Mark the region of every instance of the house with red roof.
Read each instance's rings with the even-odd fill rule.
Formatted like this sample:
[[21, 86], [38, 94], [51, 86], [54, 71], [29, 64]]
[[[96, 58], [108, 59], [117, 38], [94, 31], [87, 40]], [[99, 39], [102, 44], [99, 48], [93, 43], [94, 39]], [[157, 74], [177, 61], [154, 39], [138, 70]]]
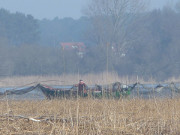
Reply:
[[63, 49], [64, 50], [69, 51], [67, 50], [72, 51], [74, 51], [72, 50], [76, 51], [76, 52], [80, 57], [84, 57], [83, 56], [85, 53], [85, 48], [86, 48], [84, 43], [82, 42], [64, 42], [60, 43], [60, 44]]

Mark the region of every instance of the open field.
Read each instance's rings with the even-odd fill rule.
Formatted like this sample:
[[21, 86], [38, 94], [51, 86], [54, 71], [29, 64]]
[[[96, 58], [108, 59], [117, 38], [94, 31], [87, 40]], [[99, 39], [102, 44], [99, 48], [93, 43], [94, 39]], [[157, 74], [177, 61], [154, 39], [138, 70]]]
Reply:
[[[122, 134], [126, 135], [141, 134], [149, 135], [154, 134], [160, 135], [169, 134], [175, 135], [180, 133], [180, 99], [153, 99], [146, 100], [140, 99], [122, 99], [118, 100], [110, 99], [92, 99], [88, 98], [84, 99], [74, 99], [68, 100], [64, 99], [60, 100], [14, 100], [16, 99], [10, 100], [5, 98], [0, 100], [0, 134], [9, 134], [18, 135], [25, 134], [29, 135], [64, 134], [83, 134]], [[117, 81], [126, 84], [132, 84], [138, 81], [144, 84], [148, 83], [157, 84], [157, 82], [151, 79], [145, 81], [143, 78], [131, 77], [120, 77], [114, 73], [104, 73], [100, 74], [90, 74], [82, 76], [80, 75], [45, 76], [32, 76], [8, 77], [0, 79], [0, 87], [9, 87], [13, 86], [18, 87], [35, 85], [39, 83], [50, 85], [70, 85], [78, 83], [79, 79], [83, 79], [88, 85], [101, 84], [109, 84]], [[167, 80], [167, 82], [176, 82], [180, 79], [172, 78]]]
[[154, 99], [150, 100], [132, 99], [131, 100], [125, 99], [120, 100], [106, 99], [99, 100], [87, 99], [69, 100], [63, 99], [65, 100], [57, 100], [27, 101], [14, 101], [8, 100], [0, 101], [0, 134], [19, 134], [17, 135], [26, 134], [31, 135], [62, 134], [108, 134], [106, 135], [115, 134], [125, 134], [123, 135], [144, 134], [144, 135], [153, 134], [161, 135], [168, 134], [175, 135], [180, 134], [180, 99]]

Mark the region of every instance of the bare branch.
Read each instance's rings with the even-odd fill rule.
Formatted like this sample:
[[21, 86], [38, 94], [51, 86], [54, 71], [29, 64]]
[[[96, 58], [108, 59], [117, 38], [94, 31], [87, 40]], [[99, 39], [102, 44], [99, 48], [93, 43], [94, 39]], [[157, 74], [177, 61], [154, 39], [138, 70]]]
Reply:
[[96, 40], [98, 39], [98, 44], [102, 45], [106, 45], [107, 43], [114, 46], [115, 45], [118, 50], [124, 50], [126, 45], [127, 45], [126, 39], [127, 29], [129, 24], [132, 23], [132, 19], [136, 18], [134, 16], [139, 12], [143, 10], [145, 3], [140, 0], [110, 0], [112, 1], [106, 0], [91, 0], [91, 2], [88, 7], [88, 10], [87, 15], [93, 18], [93, 24], [94, 28], [92, 32], [97, 39], [93, 39]]

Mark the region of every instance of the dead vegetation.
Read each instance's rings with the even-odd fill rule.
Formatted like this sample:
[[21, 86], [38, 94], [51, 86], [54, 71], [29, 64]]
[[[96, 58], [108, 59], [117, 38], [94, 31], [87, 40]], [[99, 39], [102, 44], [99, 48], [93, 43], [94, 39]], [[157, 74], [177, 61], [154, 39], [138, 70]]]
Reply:
[[8, 101], [8, 100], [0, 102], [0, 134], [25, 134], [34, 135], [39, 134], [43, 135], [48, 134], [106, 134], [108, 135], [113, 134], [155, 134], [180, 134], [180, 99], [154, 99], [150, 100], [132, 99], [131, 100], [125, 99], [120, 100], [106, 99], [99, 100], [87, 99], [69, 100], [63, 99], [65, 100], [57, 100], [29, 101]]
[[[58, 76], [16, 76], [10, 77], [0, 78], [0, 87], [8, 87], [15, 86], [20, 87], [26, 85], [31, 85], [31, 86], [36, 84], [39, 83], [50, 85], [70, 85], [78, 83], [80, 79], [83, 79], [88, 85], [101, 84], [108, 84], [116, 82], [120, 82], [126, 84], [133, 84], [138, 81], [136, 76], [129, 77], [127, 76], [118, 76], [118, 74], [114, 72], [109, 73], [103, 72], [105, 73], [93, 74], [87, 74], [83, 75], [73, 74], [69, 74]], [[156, 81], [152, 78], [151, 78], [148, 80], [144, 80], [144, 79], [139, 77], [138, 80], [140, 82], [144, 84], [145, 83], [156, 83]]]

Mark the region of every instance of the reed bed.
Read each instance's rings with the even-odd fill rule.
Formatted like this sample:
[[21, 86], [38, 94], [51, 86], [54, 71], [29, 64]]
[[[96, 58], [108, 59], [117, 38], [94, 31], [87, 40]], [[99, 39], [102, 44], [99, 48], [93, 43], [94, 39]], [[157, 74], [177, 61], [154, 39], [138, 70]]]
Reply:
[[120, 82], [126, 84], [132, 84], [138, 81], [144, 84], [147, 83], [156, 83], [156, 81], [152, 78], [151, 78], [148, 80], [144, 80], [143, 78], [135, 76], [127, 77], [129, 76], [118, 76], [118, 74], [114, 72], [109, 73], [103, 72], [104, 73], [94, 74], [87, 74], [83, 75], [75, 74], [67, 74], [59, 76], [53, 75], [55, 76], [16, 76], [10, 77], [0, 78], [0, 87], [17, 86], [18, 87], [25, 85], [31, 85], [39, 83], [50, 85], [70, 85], [78, 83], [80, 79], [83, 79], [88, 85], [101, 84], [108, 84], [116, 82]]
[[150, 100], [134, 99], [123, 99], [119, 100], [109, 99], [76, 99], [68, 100], [64, 99], [62, 100], [53, 100], [31, 101], [18, 101], [6, 100], [0, 101], [0, 134], [14, 134], [22, 135], [20, 134], [33, 135], [44, 135], [49, 134], [53, 135], [60, 134], [67, 135], [65, 134], [76, 135], [95, 134], [112, 135], [116, 134], [129, 135], [150, 135], [154, 134], [159, 135], [169, 134], [174, 135], [180, 134], [180, 99], [154, 99]]

